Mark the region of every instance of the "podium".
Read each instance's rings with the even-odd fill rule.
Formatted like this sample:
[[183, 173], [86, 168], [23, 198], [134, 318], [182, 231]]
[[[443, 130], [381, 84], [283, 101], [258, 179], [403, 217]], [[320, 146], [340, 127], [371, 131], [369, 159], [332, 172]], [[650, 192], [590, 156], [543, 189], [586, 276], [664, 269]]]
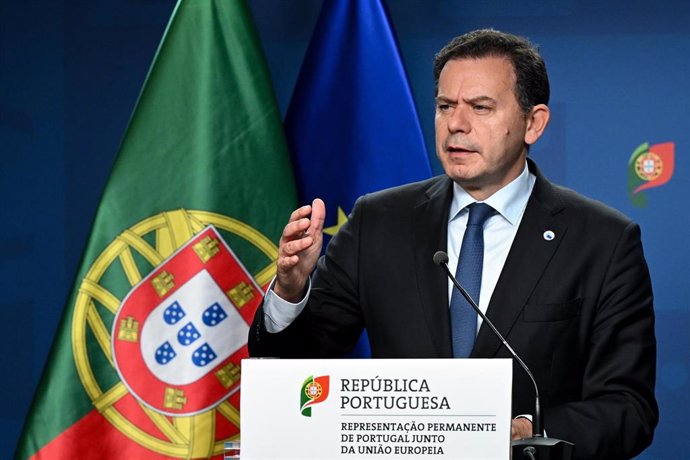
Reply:
[[511, 359], [431, 359], [309, 360], [247, 359], [242, 361], [241, 415], [241, 460], [312, 459], [324, 460], [367, 459], [414, 459], [423, 458], [473, 460], [506, 460], [510, 459], [512, 364]]

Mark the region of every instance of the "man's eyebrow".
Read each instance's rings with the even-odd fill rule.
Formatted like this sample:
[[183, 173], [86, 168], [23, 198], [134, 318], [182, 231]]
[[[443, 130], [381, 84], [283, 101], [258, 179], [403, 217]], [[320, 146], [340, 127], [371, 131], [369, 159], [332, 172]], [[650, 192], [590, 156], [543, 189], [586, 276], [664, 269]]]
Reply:
[[[489, 96], [483, 95], [478, 97], [467, 98], [463, 99], [463, 102], [469, 104], [488, 103], [492, 103], [492, 104], [496, 103], [496, 100]], [[444, 95], [440, 95], [435, 97], [435, 101], [438, 105], [438, 103], [457, 103], [456, 99]]]
[[441, 95], [435, 97], [435, 102], [438, 103], [444, 102], [445, 103], [451, 103], [455, 102], [455, 99], [452, 99], [449, 97]]
[[488, 96], [478, 96], [471, 98], [463, 99], [463, 101], [470, 104], [483, 103], [495, 103], [496, 101], [495, 99]]

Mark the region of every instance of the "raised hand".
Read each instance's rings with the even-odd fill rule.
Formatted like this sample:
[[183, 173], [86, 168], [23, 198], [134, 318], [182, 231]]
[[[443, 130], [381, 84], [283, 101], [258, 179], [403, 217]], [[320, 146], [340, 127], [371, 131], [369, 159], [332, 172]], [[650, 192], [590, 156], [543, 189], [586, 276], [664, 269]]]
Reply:
[[300, 301], [303, 297], [309, 275], [313, 270], [320, 254], [323, 242], [323, 229], [325, 217], [325, 206], [323, 200], [316, 198], [311, 206], [307, 205], [299, 208], [292, 213], [288, 222], [283, 231], [279, 244], [276, 282], [273, 290], [277, 295], [285, 300], [295, 303]]

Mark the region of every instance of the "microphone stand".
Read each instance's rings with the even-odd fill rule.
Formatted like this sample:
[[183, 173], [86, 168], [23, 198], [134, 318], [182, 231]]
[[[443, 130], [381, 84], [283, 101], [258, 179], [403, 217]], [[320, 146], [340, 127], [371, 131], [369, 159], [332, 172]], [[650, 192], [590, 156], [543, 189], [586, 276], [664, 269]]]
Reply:
[[532, 460], [571, 460], [574, 450], [574, 444], [558, 439], [545, 437], [543, 434], [541, 408], [538, 386], [533, 375], [527, 366], [502, 335], [474, 301], [469, 294], [450, 271], [447, 264], [449, 257], [444, 251], [437, 251], [433, 257], [434, 263], [442, 267], [456, 288], [468, 302], [482, 319], [484, 323], [488, 325], [494, 334], [502, 343], [514, 359], [518, 362], [530, 379], [534, 387], [535, 395], [535, 409], [532, 424], [532, 436], [528, 438], [522, 438], [511, 442], [513, 459], [526, 458]]

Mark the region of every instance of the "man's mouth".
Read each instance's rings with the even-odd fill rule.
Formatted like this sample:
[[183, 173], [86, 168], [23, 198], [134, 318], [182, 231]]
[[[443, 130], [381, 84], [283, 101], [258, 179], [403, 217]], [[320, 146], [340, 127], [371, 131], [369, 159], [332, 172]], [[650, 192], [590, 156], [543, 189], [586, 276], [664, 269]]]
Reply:
[[446, 149], [450, 152], [453, 153], [460, 153], [471, 152], [471, 150], [463, 147], [454, 146], [450, 146]]
[[471, 146], [448, 145], [445, 150], [450, 154], [464, 154], [477, 153], [477, 150]]
[[478, 153], [479, 151], [478, 146], [471, 144], [467, 140], [457, 139], [450, 137], [445, 141], [445, 151], [449, 154], [465, 154]]

